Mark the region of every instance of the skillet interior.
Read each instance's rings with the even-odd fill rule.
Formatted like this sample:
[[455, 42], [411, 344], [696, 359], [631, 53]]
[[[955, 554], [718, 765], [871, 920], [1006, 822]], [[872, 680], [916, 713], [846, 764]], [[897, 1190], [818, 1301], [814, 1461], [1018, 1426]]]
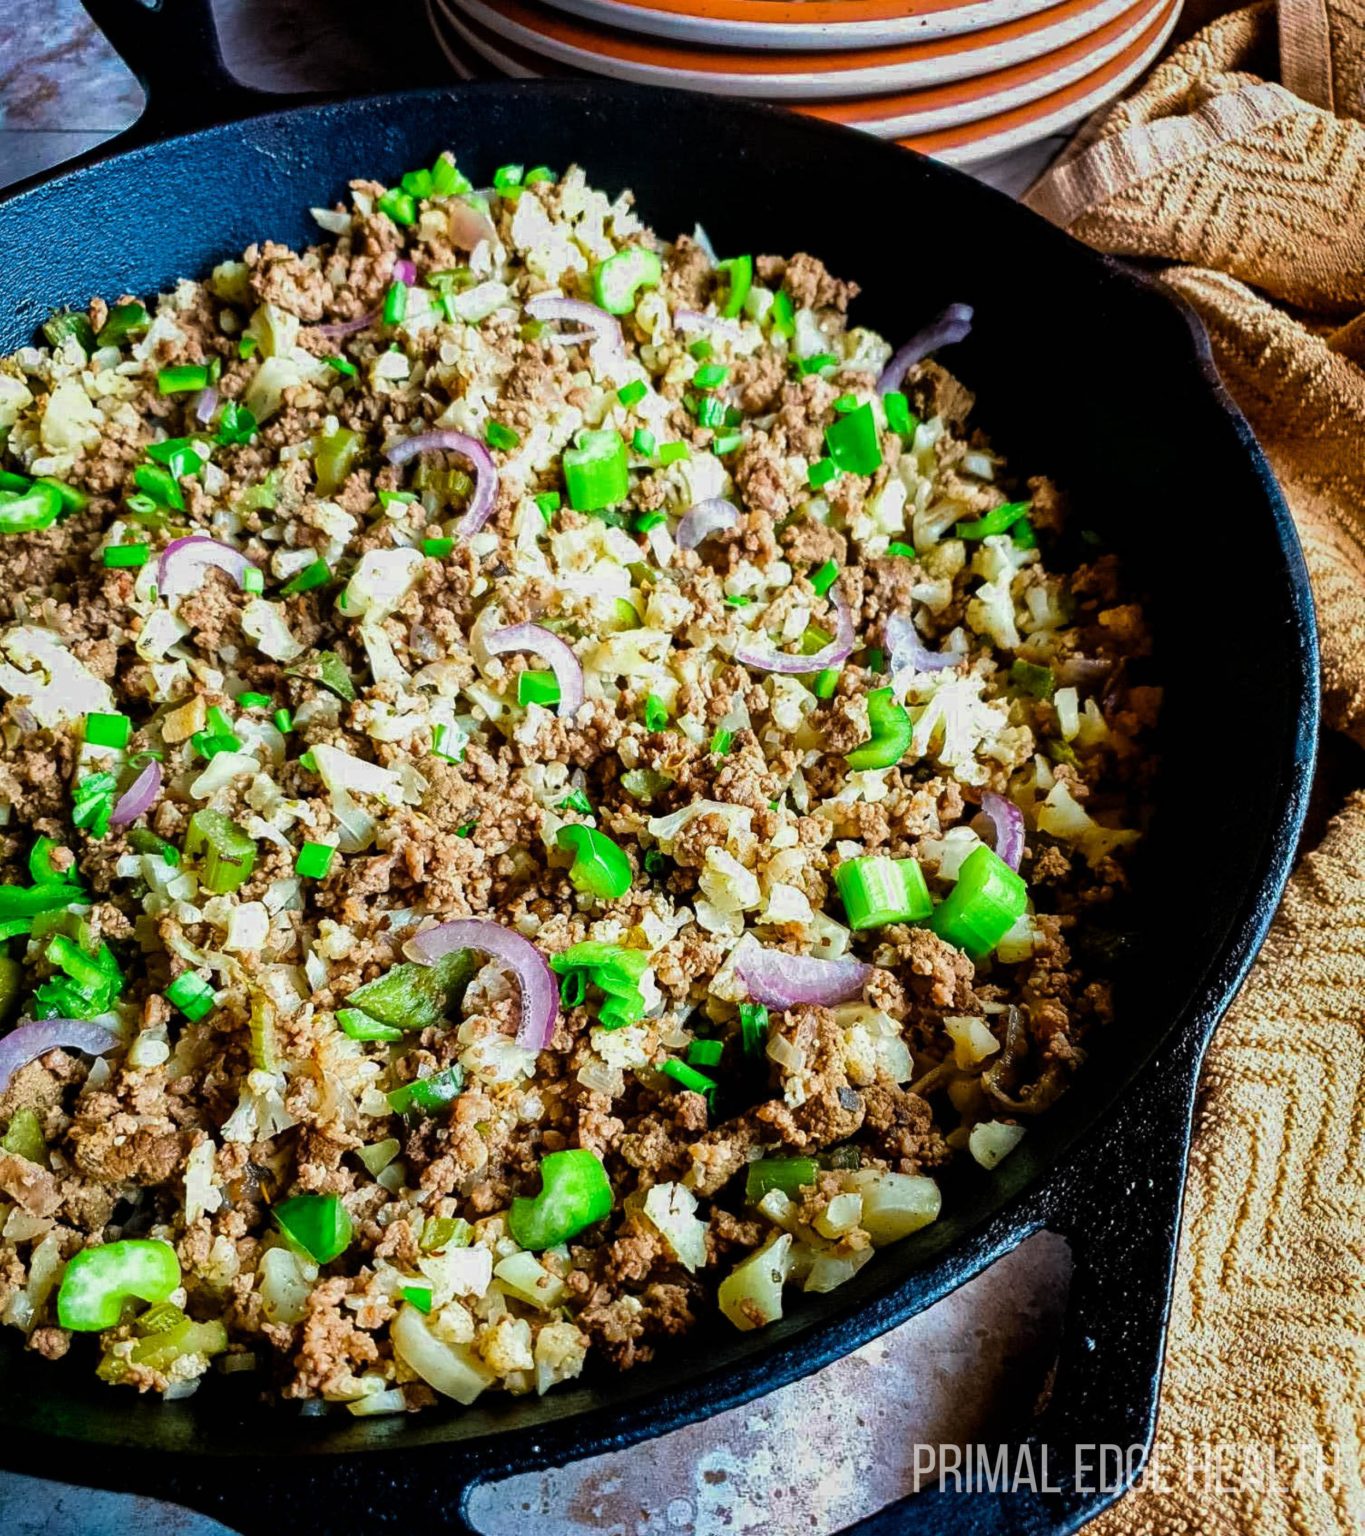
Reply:
[[[1233, 991], [1279, 894], [1312, 760], [1315, 693], [1311, 602], [1289, 519], [1247, 429], [1214, 386], [1186, 317], [1149, 288], [970, 179], [871, 139], [804, 120], [677, 93], [542, 81], [368, 99], [291, 112], [200, 133], [67, 175], [0, 205], [0, 353], [26, 343], [49, 308], [119, 291], [152, 292], [266, 236], [298, 244], [317, 237], [306, 207], [335, 198], [353, 173], [388, 179], [450, 146], [477, 181], [503, 160], [582, 162], [597, 185], [635, 188], [644, 216], [666, 237], [703, 221], [720, 252], [810, 250], [864, 287], [853, 316], [898, 339], [952, 299], [976, 306], [976, 328], [951, 365], [979, 395], [975, 419], [1019, 467], [1054, 475], [1125, 558], [1147, 594], [1167, 693], [1156, 813], [1129, 914], [1137, 939], [1115, 1022], [1074, 1088], [994, 1177], [963, 1172], [946, 1193], [944, 1221], [880, 1256], [837, 1293], [795, 1302], [783, 1323], [760, 1334], [706, 1333], [623, 1378], [604, 1372], [541, 1400], [502, 1400], [407, 1421], [307, 1421], [262, 1410], [217, 1382], [189, 1403], [165, 1406], [101, 1388], [78, 1357], [54, 1368], [0, 1338], [0, 1425], [102, 1445], [247, 1455], [471, 1444], [493, 1434], [533, 1456], [549, 1446], [635, 1438], [777, 1385], [861, 1343], [959, 1283], [1042, 1218], [1038, 1200], [1085, 1138], [1087, 1159], [1114, 1157], [1113, 1110], [1152, 1056], [1208, 1029]], [[1183, 1124], [1151, 1158], [1183, 1157]]]

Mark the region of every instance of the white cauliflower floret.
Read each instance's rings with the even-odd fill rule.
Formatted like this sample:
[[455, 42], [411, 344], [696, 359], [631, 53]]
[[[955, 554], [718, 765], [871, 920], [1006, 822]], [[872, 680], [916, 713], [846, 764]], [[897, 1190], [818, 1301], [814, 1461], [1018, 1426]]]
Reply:
[[706, 850], [704, 867], [699, 879], [701, 889], [713, 904], [722, 911], [731, 912], [750, 910], [760, 904], [762, 895], [757, 877], [729, 853], [714, 846]]
[[542, 1394], [557, 1382], [577, 1377], [581, 1372], [589, 1344], [588, 1337], [570, 1322], [550, 1322], [541, 1327], [535, 1337], [536, 1390]]
[[9, 629], [0, 639], [0, 649], [8, 660], [0, 666], [0, 690], [26, 706], [40, 725], [49, 729], [91, 713], [111, 713], [117, 711], [114, 696], [108, 685], [88, 671], [67, 649], [60, 637], [50, 630], [34, 625], [22, 625]]
[[984, 701], [980, 696], [983, 680], [978, 676], [944, 679], [915, 722], [910, 752], [912, 757], [922, 757], [933, 753], [938, 762], [952, 770], [961, 782], [978, 785], [986, 779], [986, 770], [976, 759], [978, 751], [1008, 727], [1008, 716], [1005, 707]]
[[103, 420], [78, 377], [69, 376], [55, 386], [48, 398], [40, 423], [40, 435], [44, 447], [53, 454], [75, 455], [84, 449], [92, 449], [98, 445]]
[[33, 395], [23, 381], [8, 374], [0, 373], [0, 430], [5, 430], [13, 426], [23, 411], [33, 403]]
[[363, 555], [342, 594], [339, 610], [348, 617], [364, 616], [368, 623], [376, 624], [396, 611], [411, 588], [424, 562], [422, 552], [411, 548], [367, 550]]
[[1036, 822], [1038, 830], [1079, 846], [1092, 866], [1097, 864], [1114, 849], [1136, 842], [1140, 836], [1136, 831], [1110, 829], [1094, 821], [1072, 796], [1065, 783], [1057, 781], [1037, 811]]
[[1016, 625], [1013, 599], [1011, 593], [1011, 577], [1007, 573], [996, 581], [983, 583], [967, 603], [967, 622], [974, 631], [987, 636], [995, 645], [1007, 650], [1016, 650], [1022, 643]]
[[690, 1189], [675, 1183], [653, 1185], [646, 1196], [643, 1209], [646, 1217], [665, 1239], [681, 1264], [691, 1273], [705, 1265], [707, 1224], [696, 1216], [697, 1199]]
[[514, 1318], [509, 1312], [481, 1331], [477, 1346], [479, 1353], [490, 1368], [502, 1376], [517, 1371], [534, 1369], [534, 1360], [530, 1323], [524, 1319]]

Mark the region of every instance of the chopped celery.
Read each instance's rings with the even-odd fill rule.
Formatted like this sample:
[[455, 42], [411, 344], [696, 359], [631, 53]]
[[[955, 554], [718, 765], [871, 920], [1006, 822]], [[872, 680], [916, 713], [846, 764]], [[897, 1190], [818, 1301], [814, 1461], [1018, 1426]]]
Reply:
[[600, 1158], [591, 1149], [573, 1149], [546, 1154], [541, 1161], [542, 1190], [536, 1197], [515, 1197], [508, 1216], [508, 1228], [518, 1244], [525, 1249], [538, 1252], [565, 1242], [608, 1214], [613, 1206], [613, 1192]]
[[57, 1315], [60, 1326], [72, 1331], [101, 1331], [119, 1324], [126, 1303], [136, 1298], [151, 1303], [165, 1302], [181, 1283], [181, 1269], [173, 1246], [160, 1240], [127, 1239], [82, 1249], [69, 1259], [57, 1295]]
[[363, 445], [362, 439], [357, 432], [343, 427], [321, 439], [314, 457], [317, 495], [327, 498], [340, 489], [355, 466]]
[[1025, 881], [989, 848], [980, 845], [963, 862], [954, 888], [933, 913], [932, 927], [939, 936], [978, 959], [990, 953], [1026, 910], [1028, 897]]
[[[229, 1345], [226, 1327], [219, 1319], [200, 1323], [192, 1320], [175, 1308], [181, 1319], [168, 1326], [151, 1328], [135, 1341], [127, 1352], [106, 1350], [95, 1372], [101, 1379], [114, 1385], [127, 1379], [131, 1368], [138, 1367], [163, 1373], [167, 1372], [182, 1358], [195, 1355], [211, 1358], [224, 1353]], [[135, 1325], [141, 1330], [147, 1326], [148, 1313]]]
[[205, 808], [194, 813], [190, 818], [183, 849], [184, 856], [194, 867], [205, 889], [216, 894], [225, 894], [236, 890], [248, 879], [254, 866], [257, 850], [255, 842], [223, 812]]
[[915, 922], [931, 916], [933, 905], [920, 865], [912, 858], [892, 859], [883, 855], [846, 860], [835, 869], [835, 880], [845, 907], [850, 927], [856, 931], [888, 924]]

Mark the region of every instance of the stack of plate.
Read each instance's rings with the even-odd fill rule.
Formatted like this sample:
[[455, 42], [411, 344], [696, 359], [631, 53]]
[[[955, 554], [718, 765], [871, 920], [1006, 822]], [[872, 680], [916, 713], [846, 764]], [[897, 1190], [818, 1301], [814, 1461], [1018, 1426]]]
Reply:
[[438, 40], [457, 72], [532, 78], [544, 75], [591, 74], [787, 104], [800, 112], [857, 127], [961, 165], [990, 158], [1066, 129], [1118, 95], [1153, 63], [1175, 24], [1183, 0], [426, 0]]

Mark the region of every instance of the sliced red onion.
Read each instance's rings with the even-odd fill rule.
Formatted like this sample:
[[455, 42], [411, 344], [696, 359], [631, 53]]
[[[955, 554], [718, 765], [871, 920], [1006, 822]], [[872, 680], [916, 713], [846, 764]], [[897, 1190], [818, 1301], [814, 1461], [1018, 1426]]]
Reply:
[[1108, 678], [1114, 664], [1108, 660], [1078, 656], [1070, 656], [1059, 662], [1054, 669], [1057, 681], [1064, 686], [1083, 686], [1102, 683]]
[[1002, 861], [1017, 872], [1025, 845], [1025, 828], [1022, 812], [1010, 799], [993, 792], [983, 792], [981, 802], [982, 810], [995, 827], [995, 852]]
[[[524, 306], [534, 319], [545, 321], [564, 321], [573, 322], [593, 332], [602, 351], [605, 362], [616, 366], [624, 365], [626, 358], [620, 323], [603, 309], [585, 301], [570, 299], [557, 294], [547, 293], [534, 296]], [[580, 339], [563, 337], [557, 339]]]
[[684, 334], [704, 333], [723, 337], [728, 340], [737, 340], [741, 335], [740, 325], [734, 320], [697, 311], [684, 310], [674, 313], [673, 320], [674, 328]]
[[746, 950], [735, 962], [735, 972], [746, 988], [751, 999], [769, 1006], [786, 1009], [802, 1003], [832, 1006], [848, 1001], [859, 994], [873, 967], [849, 957], [831, 960], [795, 955], [777, 949], [755, 948]]
[[[331, 338], [342, 338], [356, 333], [378, 323], [382, 317], [382, 305], [351, 320], [319, 324], [313, 327], [318, 333]], [[400, 258], [395, 261], [392, 271], [393, 279], [411, 287], [416, 281], [416, 268], [409, 259]]]
[[740, 520], [740, 513], [732, 503], [720, 498], [713, 498], [693, 504], [683, 515], [677, 527], [675, 538], [679, 547], [688, 550], [694, 549], [714, 533], [734, 528]]
[[319, 334], [332, 338], [342, 338], [356, 333], [377, 323], [381, 317], [382, 310], [377, 308], [352, 320], [319, 324], [313, 327]]
[[207, 425], [210, 421], [217, 407], [219, 395], [216, 386], [210, 385], [201, 391], [197, 400], [194, 413], [197, 421], [202, 424]]
[[497, 471], [487, 447], [475, 438], [454, 430], [440, 429], [412, 436], [399, 442], [386, 452], [390, 462], [398, 466], [422, 452], [449, 451], [463, 456], [474, 469], [476, 478], [474, 490], [468, 507], [456, 530], [462, 537], [469, 537], [480, 530], [487, 521], [493, 509], [498, 487]]
[[103, 1055], [120, 1044], [119, 1037], [101, 1026], [85, 1020], [54, 1018], [35, 1022], [21, 1023], [0, 1041], [0, 1095], [5, 1092], [13, 1076], [18, 1070], [56, 1048], [78, 1050], [91, 1055]]
[[771, 649], [742, 648], [735, 652], [736, 660], [742, 664], [785, 675], [802, 675], [842, 664], [852, 652], [856, 642], [852, 614], [836, 589], [831, 595], [837, 614], [836, 635], [829, 645], [810, 655], [795, 655], [777, 652]]
[[925, 646], [911, 617], [903, 614], [892, 614], [885, 622], [884, 637], [892, 675], [909, 667], [918, 672], [934, 672], [959, 665], [965, 658], [965, 653], [958, 651], [932, 652]]
[[558, 991], [551, 969], [536, 946], [516, 932], [490, 919], [462, 919], [445, 922], [422, 932], [405, 944], [404, 953], [415, 963], [430, 965], [456, 949], [472, 949], [498, 960], [516, 975], [520, 986], [522, 1015], [516, 1042], [531, 1050], [544, 1049], [552, 1035], [558, 1015]]
[[560, 695], [556, 713], [562, 718], [572, 717], [584, 701], [584, 683], [582, 669], [572, 649], [562, 638], [545, 628], [531, 623], [522, 623], [493, 632], [484, 641], [488, 654], [496, 656], [515, 651], [526, 650], [533, 651], [549, 663], [559, 686]]
[[963, 304], [952, 304], [939, 316], [896, 351], [879, 377], [876, 386], [879, 395], [899, 389], [909, 369], [933, 352], [944, 346], [962, 341], [970, 332], [974, 312], [971, 306]]
[[457, 200], [451, 204], [448, 220], [448, 225], [451, 242], [457, 249], [472, 252], [482, 242], [494, 243], [497, 238], [496, 227], [487, 213], [468, 202]]
[[117, 801], [110, 816], [110, 826], [121, 827], [139, 818], [154, 804], [162, 785], [163, 774], [161, 761], [153, 758], [142, 770], [129, 788]]
[[161, 595], [169, 601], [201, 587], [205, 570], [211, 566], [223, 570], [241, 584], [246, 570], [255, 568], [245, 555], [231, 546], [201, 535], [192, 535], [173, 540], [161, 554], [158, 565], [157, 586]]

